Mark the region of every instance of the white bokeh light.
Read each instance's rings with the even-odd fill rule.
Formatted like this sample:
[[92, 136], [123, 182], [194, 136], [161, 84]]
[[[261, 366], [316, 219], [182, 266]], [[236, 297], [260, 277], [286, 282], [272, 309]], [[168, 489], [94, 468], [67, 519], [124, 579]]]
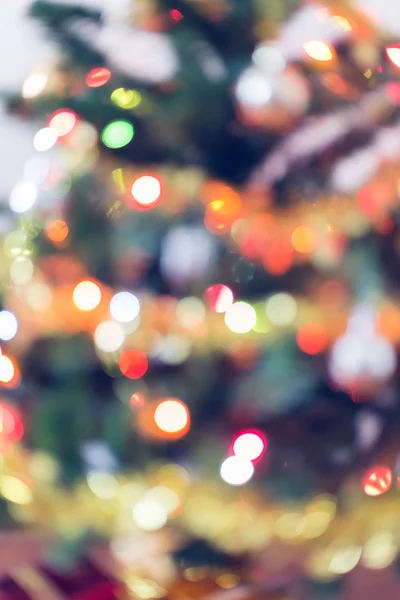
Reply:
[[10, 195], [9, 200], [9, 205], [12, 211], [21, 214], [26, 212], [30, 210], [34, 205], [36, 201], [37, 197], [37, 188], [34, 183], [28, 181], [24, 181], [17, 184], [13, 189]]
[[140, 311], [140, 304], [138, 298], [133, 294], [129, 292], [119, 292], [112, 297], [110, 304], [110, 313], [115, 320], [124, 323], [128, 323], [134, 320], [138, 315]]
[[250, 460], [247, 460], [237, 456], [231, 456], [224, 461], [221, 466], [220, 471], [221, 478], [230, 485], [237, 486], [243, 485], [249, 481], [252, 477], [254, 472], [254, 467]]
[[131, 191], [132, 196], [137, 203], [142, 206], [150, 206], [158, 201], [160, 197], [161, 191], [161, 185], [159, 181], [156, 177], [152, 176], [141, 176], [134, 182], [132, 186]]
[[257, 319], [256, 313], [253, 307], [245, 302], [236, 302], [228, 308], [225, 314], [225, 322], [227, 326], [232, 332], [240, 334], [248, 333], [255, 326]]
[[27, 78], [24, 83], [22, 89], [22, 96], [27, 99], [35, 98], [37, 96], [45, 89], [48, 80], [48, 76], [44, 73], [34, 73]]
[[289, 294], [283, 292], [275, 294], [269, 298], [266, 304], [266, 313], [268, 318], [274, 325], [283, 327], [292, 324], [297, 314], [297, 304], [294, 298]]
[[10, 312], [6, 310], [0, 311], [0, 339], [5, 340], [3, 341], [8, 341], [14, 338], [18, 330], [18, 323], [16, 317]]
[[236, 456], [243, 459], [252, 461], [260, 457], [263, 453], [265, 448], [265, 444], [263, 440], [260, 435], [254, 433], [248, 432], [250, 433], [245, 433], [239, 436], [234, 442], [233, 451]]
[[118, 351], [123, 344], [125, 339], [125, 334], [121, 325], [113, 321], [107, 321], [98, 325], [94, 334], [94, 341], [97, 348], [101, 351], [109, 353]]
[[34, 138], [33, 144], [35, 149], [42, 152], [49, 150], [56, 144], [58, 137], [57, 131], [51, 127], [47, 127], [42, 129], [37, 132]]
[[150, 498], [145, 498], [138, 502], [134, 507], [132, 513], [134, 521], [139, 528], [146, 531], [155, 531], [163, 527], [167, 523], [168, 515], [166, 508], [157, 501]]
[[260, 70], [255, 67], [250, 67], [241, 74], [236, 85], [235, 92], [236, 97], [239, 103], [245, 107], [256, 108], [264, 106], [268, 103], [272, 96], [272, 88], [267, 78]]

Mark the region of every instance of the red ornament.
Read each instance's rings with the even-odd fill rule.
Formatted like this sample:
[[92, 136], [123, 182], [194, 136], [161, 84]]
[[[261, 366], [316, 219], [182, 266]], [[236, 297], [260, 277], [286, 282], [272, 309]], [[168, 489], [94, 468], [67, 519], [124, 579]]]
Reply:
[[390, 488], [392, 483], [392, 471], [388, 467], [384, 466], [374, 466], [365, 476], [363, 482], [363, 488], [366, 495], [371, 496], [378, 496], [382, 495], [387, 492]]

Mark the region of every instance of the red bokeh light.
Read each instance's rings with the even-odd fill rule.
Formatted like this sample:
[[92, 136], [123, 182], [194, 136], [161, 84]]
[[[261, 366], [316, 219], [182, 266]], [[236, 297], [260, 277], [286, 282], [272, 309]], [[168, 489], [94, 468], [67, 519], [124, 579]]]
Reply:
[[328, 343], [328, 338], [324, 326], [318, 323], [307, 323], [299, 328], [296, 338], [299, 348], [307, 354], [314, 355], [318, 354], [324, 350]]
[[139, 379], [147, 372], [148, 368], [148, 360], [144, 352], [137, 350], [127, 350], [122, 353], [119, 362], [120, 370], [125, 376], [131, 379]]
[[179, 10], [175, 9], [171, 9], [170, 12], [170, 14], [172, 18], [175, 22], [178, 22], [183, 19], [183, 15]]
[[0, 451], [4, 451], [5, 449], [10, 443], [18, 441], [23, 437], [24, 429], [19, 413], [12, 407], [6, 404], [2, 403], [0, 405]]
[[233, 293], [230, 288], [222, 284], [215, 284], [207, 289], [204, 296], [204, 300], [207, 306], [213, 311], [217, 313], [225, 313], [230, 307], [233, 303], [234, 299]]
[[144, 406], [145, 402], [145, 398], [143, 394], [139, 392], [135, 392], [137, 393], [133, 393], [130, 399], [130, 402], [131, 406], [140, 408]]
[[369, 471], [368, 471], [363, 480], [363, 488], [366, 495], [371, 496], [378, 496], [382, 495], [387, 492], [390, 488], [392, 483], [392, 471], [388, 467], [384, 466], [375, 466]]
[[89, 87], [95, 88], [100, 87], [106, 84], [110, 80], [111, 76], [111, 72], [109, 69], [102, 67], [96, 68], [91, 70], [88, 74], [86, 78], [86, 82]]

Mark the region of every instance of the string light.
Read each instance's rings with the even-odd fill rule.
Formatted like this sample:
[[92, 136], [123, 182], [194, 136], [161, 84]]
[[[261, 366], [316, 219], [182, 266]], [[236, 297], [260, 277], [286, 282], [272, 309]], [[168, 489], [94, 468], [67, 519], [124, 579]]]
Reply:
[[85, 311], [89, 311], [93, 310], [100, 304], [101, 298], [101, 291], [98, 285], [91, 281], [81, 281], [75, 288], [73, 292], [73, 301], [76, 306], [79, 310]]

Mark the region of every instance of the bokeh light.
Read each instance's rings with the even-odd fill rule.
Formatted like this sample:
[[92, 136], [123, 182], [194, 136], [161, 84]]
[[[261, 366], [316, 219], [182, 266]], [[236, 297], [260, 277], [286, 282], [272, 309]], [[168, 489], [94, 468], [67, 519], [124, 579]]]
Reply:
[[54, 243], [60, 243], [64, 241], [68, 237], [69, 229], [67, 224], [64, 220], [58, 219], [60, 220], [55, 220], [50, 223], [47, 228], [47, 235], [50, 240]]
[[15, 371], [14, 365], [12, 361], [7, 355], [1, 354], [0, 357], [0, 383], [10, 383], [14, 377]]
[[56, 143], [58, 138], [58, 135], [56, 130], [50, 127], [46, 127], [38, 131], [35, 136], [33, 142], [34, 148], [38, 151], [42, 152], [50, 150]]
[[390, 60], [396, 67], [400, 68], [400, 47], [398, 46], [387, 46], [386, 51], [387, 55]]
[[272, 88], [270, 83], [266, 76], [256, 67], [250, 67], [241, 74], [236, 85], [235, 92], [236, 97], [239, 103], [245, 107], [258, 108], [266, 105], [272, 96]]
[[9, 205], [12, 211], [21, 214], [26, 212], [30, 210], [35, 204], [37, 197], [38, 192], [35, 184], [28, 181], [24, 181], [17, 184], [13, 189], [10, 195], [9, 201]]
[[168, 517], [167, 510], [158, 501], [145, 497], [134, 506], [132, 513], [134, 521], [139, 528], [145, 531], [155, 531], [162, 528], [166, 524]]
[[10, 264], [10, 277], [14, 284], [22, 286], [28, 283], [32, 278], [34, 271], [34, 265], [32, 261], [28, 258], [24, 256], [19, 256]]
[[140, 408], [144, 406], [145, 402], [145, 395], [139, 392], [136, 392], [131, 395], [130, 400], [130, 404], [132, 407], [136, 407]]
[[133, 320], [139, 315], [140, 309], [140, 304], [138, 298], [132, 293], [123, 291], [125, 292], [120, 292], [114, 295], [110, 303], [110, 313], [115, 320], [124, 323], [128, 323]]
[[181, 401], [177, 399], [166, 399], [159, 404], [156, 409], [154, 415], [154, 419], [156, 424], [160, 430], [166, 433], [176, 433], [184, 431], [188, 428], [190, 417], [189, 411], [186, 405]]
[[221, 314], [226, 312], [232, 305], [234, 301], [234, 297], [233, 293], [230, 288], [225, 285], [221, 284], [216, 284], [209, 287], [206, 291], [204, 296], [204, 300], [207, 306], [213, 311]]
[[125, 333], [121, 325], [113, 321], [107, 321], [99, 324], [94, 333], [94, 341], [97, 348], [103, 352], [110, 353], [115, 352], [121, 348], [125, 340]]
[[9, 475], [1, 475], [0, 480], [0, 492], [3, 497], [7, 500], [14, 503], [24, 505], [29, 505], [32, 501], [32, 494], [31, 490], [27, 484], [21, 480], [13, 476]]
[[236, 302], [225, 312], [225, 322], [227, 326], [232, 332], [240, 334], [249, 333], [256, 324], [257, 318], [255, 310], [252, 306], [245, 302]]
[[155, 205], [160, 200], [161, 194], [161, 186], [160, 181], [157, 177], [149, 175], [143, 175], [134, 182], [131, 189], [131, 193], [132, 197], [137, 204], [142, 207], [147, 207], [149, 208]]
[[18, 330], [18, 323], [16, 318], [13, 313], [6, 310], [0, 311], [0, 339], [5, 340], [3, 341], [8, 341], [14, 338]]
[[76, 306], [79, 310], [85, 311], [89, 311], [93, 310], [100, 304], [101, 298], [101, 291], [99, 286], [95, 283], [91, 281], [81, 281], [75, 288], [73, 292], [73, 301]]
[[317, 238], [314, 230], [310, 227], [306, 225], [303, 225], [298, 227], [293, 231], [292, 236], [292, 240], [293, 248], [298, 252], [304, 254], [309, 254], [315, 250], [317, 246]]
[[311, 58], [317, 61], [326, 62], [331, 61], [334, 56], [334, 51], [329, 45], [322, 41], [316, 40], [305, 43], [303, 47], [307, 55]]
[[221, 478], [230, 485], [237, 486], [243, 485], [251, 479], [254, 473], [254, 467], [251, 461], [237, 456], [231, 456], [224, 461], [221, 466], [220, 471]]
[[23, 436], [24, 430], [21, 418], [17, 411], [12, 407], [4, 403], [0, 403], [0, 450], [4, 450], [8, 443], [19, 441]]
[[204, 304], [198, 297], [187, 297], [179, 301], [177, 308], [177, 321], [183, 328], [192, 329], [198, 327], [203, 323], [205, 317], [206, 311]]
[[60, 109], [52, 114], [48, 122], [48, 126], [56, 131], [58, 137], [62, 137], [68, 135], [73, 129], [77, 121], [77, 116], [75, 112], [71, 110], [67, 109]]
[[103, 144], [110, 149], [116, 149], [121, 148], [130, 143], [134, 136], [134, 127], [130, 122], [123, 120], [115, 120], [110, 123], [102, 130], [101, 137]]
[[127, 350], [122, 353], [119, 362], [119, 366], [121, 371], [127, 378], [134, 379], [139, 379], [147, 372], [148, 368], [148, 361], [147, 357], [145, 353], [139, 350], [131, 349], [133, 350]]
[[363, 480], [363, 488], [366, 495], [374, 497], [376, 496], [380, 496], [387, 492], [390, 488], [392, 484], [393, 477], [392, 472], [388, 467], [384, 466], [375, 466], [368, 471]]
[[36, 73], [29, 76], [23, 84], [22, 93], [23, 98], [28, 99], [34, 98], [38, 96], [45, 88], [48, 80], [48, 76], [44, 73]]
[[266, 313], [268, 318], [274, 325], [283, 327], [291, 325], [297, 316], [297, 304], [294, 298], [286, 293], [282, 292], [273, 295], [268, 300], [266, 304]]
[[233, 451], [236, 456], [243, 459], [252, 461], [257, 459], [262, 456], [266, 448], [266, 440], [264, 436], [258, 432], [246, 432], [239, 435], [236, 439], [233, 445]]
[[311, 322], [305, 324], [299, 328], [296, 336], [296, 340], [299, 347], [305, 354], [315, 355], [321, 353], [326, 347], [328, 343], [328, 338], [326, 330], [322, 324], [315, 322]]
[[97, 88], [102, 86], [106, 84], [110, 80], [111, 76], [111, 71], [104, 67], [98, 67], [100, 68], [95, 68], [91, 70], [88, 74], [86, 78], [86, 82], [89, 87], [93, 88]]
[[120, 108], [128, 110], [134, 108], [140, 104], [142, 99], [141, 95], [138, 91], [129, 89], [121, 88], [117, 88], [111, 95], [111, 100], [114, 104]]

